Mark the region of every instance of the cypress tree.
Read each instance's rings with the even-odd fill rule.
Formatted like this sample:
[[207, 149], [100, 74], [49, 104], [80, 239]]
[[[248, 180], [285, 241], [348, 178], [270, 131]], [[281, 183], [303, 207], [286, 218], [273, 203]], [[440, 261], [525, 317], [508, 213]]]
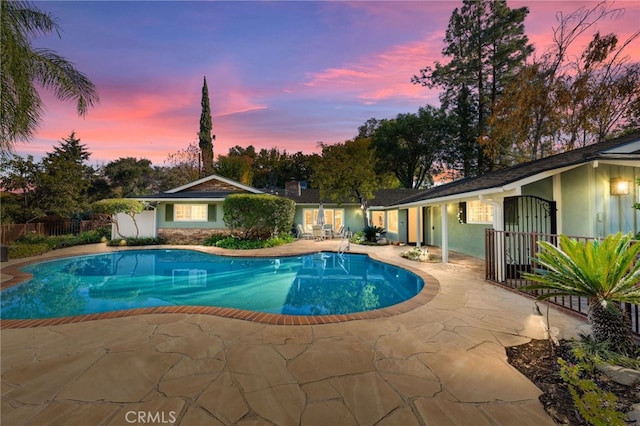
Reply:
[[213, 171], [213, 141], [216, 137], [212, 133], [212, 121], [208, 89], [205, 75], [202, 93], [202, 98], [201, 102], [202, 110], [200, 120], [199, 145], [202, 155], [202, 166], [201, 175], [202, 177], [210, 175]]

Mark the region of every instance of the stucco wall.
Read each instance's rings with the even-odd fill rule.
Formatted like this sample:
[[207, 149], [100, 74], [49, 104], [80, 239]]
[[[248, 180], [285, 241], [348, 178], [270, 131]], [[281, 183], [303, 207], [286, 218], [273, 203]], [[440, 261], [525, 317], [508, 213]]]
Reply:
[[[112, 227], [112, 239], [118, 239], [124, 237], [130, 237], [151, 238], [156, 236], [155, 231], [155, 216], [156, 212], [152, 210], [148, 210], [135, 215], [135, 222], [129, 215], [122, 213], [116, 214], [117, 229], [115, 223]], [[136, 224], [139, 230], [136, 233]]]
[[[480, 224], [460, 223], [458, 220], [458, 203], [453, 203], [448, 205], [447, 213], [448, 215], [449, 241], [449, 249], [460, 253], [480, 258], [484, 258], [484, 229], [493, 227], [489, 224]], [[441, 238], [435, 242], [440, 245]]]
[[546, 200], [553, 201], [553, 178], [549, 176], [548, 178], [529, 184], [523, 186], [521, 191], [522, 195], [536, 196], [542, 198]]
[[589, 191], [589, 176], [587, 166], [583, 166], [562, 173], [561, 178], [562, 207], [560, 213], [562, 216], [562, 233], [574, 236], [593, 236], [592, 225], [594, 218], [594, 213], [590, 206], [594, 197]]

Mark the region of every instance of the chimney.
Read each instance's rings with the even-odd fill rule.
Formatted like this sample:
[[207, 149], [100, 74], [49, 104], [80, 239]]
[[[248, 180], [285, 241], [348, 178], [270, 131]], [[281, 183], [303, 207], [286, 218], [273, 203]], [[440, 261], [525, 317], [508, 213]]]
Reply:
[[285, 196], [294, 196], [298, 197], [301, 196], [301, 186], [299, 181], [291, 181], [285, 182]]

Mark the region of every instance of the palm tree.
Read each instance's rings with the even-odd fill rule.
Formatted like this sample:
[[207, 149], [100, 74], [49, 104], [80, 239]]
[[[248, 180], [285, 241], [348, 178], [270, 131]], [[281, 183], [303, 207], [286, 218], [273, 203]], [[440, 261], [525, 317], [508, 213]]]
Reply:
[[532, 273], [523, 274], [525, 278], [538, 283], [523, 288], [529, 290], [545, 290], [544, 294], [538, 296], [539, 301], [556, 296], [585, 296], [588, 300], [588, 320], [591, 325], [594, 339], [598, 342], [606, 342], [612, 350], [629, 355], [633, 349], [632, 329], [628, 317], [620, 310], [620, 302], [640, 303], [640, 262], [635, 262], [640, 252], [640, 244], [633, 242], [631, 234], [625, 235], [619, 233], [607, 237], [600, 241], [596, 240], [584, 243], [573, 240], [561, 234], [559, 247], [541, 240], [538, 244], [541, 249], [535, 259], [541, 268]]
[[51, 50], [32, 47], [31, 41], [33, 37], [54, 31], [59, 34], [59, 26], [52, 16], [39, 10], [27, 1], [18, 1], [0, 0], [0, 113], [2, 117], [0, 128], [0, 151], [5, 152], [10, 151], [17, 140], [28, 141], [40, 122], [42, 110], [42, 101], [34, 84], [40, 84], [43, 88], [52, 90], [57, 98], [64, 101], [72, 99], [77, 103], [78, 115], [85, 115], [88, 108], [97, 103], [99, 99], [94, 84], [84, 75], [74, 68], [73, 64]]

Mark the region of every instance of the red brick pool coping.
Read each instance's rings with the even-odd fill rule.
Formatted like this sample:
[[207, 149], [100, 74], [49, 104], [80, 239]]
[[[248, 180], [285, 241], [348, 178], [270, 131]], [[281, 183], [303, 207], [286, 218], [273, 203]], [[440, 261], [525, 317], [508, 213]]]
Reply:
[[[26, 320], [12, 319], [0, 320], [0, 329], [8, 329], [42, 327], [140, 315], [177, 313], [186, 314], [212, 315], [221, 317], [238, 319], [273, 325], [314, 325], [336, 323], [358, 320], [383, 318], [397, 315], [408, 312], [422, 306], [433, 299], [439, 290], [440, 285], [437, 279], [423, 271], [407, 266], [381, 259], [373, 253], [354, 253], [366, 255], [374, 259], [411, 271], [424, 280], [424, 285], [421, 291], [414, 297], [398, 304], [375, 310], [339, 315], [316, 315], [312, 316], [276, 314], [221, 307], [195, 306], [166, 306], [123, 310], [65, 317]], [[18, 269], [28, 264], [44, 261], [43, 259], [36, 259], [6, 267], [3, 272], [14, 277], [0, 285], [2, 289], [11, 287], [28, 279], [32, 276]], [[286, 254], [273, 254], [261, 253], [260, 256], [269, 257], [279, 257], [312, 254], [318, 251]], [[46, 260], [65, 257], [70, 255], [52, 256]], [[255, 253], [245, 253], [245, 257], [255, 257]], [[156, 246], [148, 249], [167, 249], [167, 247], [160, 247]], [[188, 250], [199, 250], [192, 247], [187, 248], [181, 247]], [[234, 253], [230, 256], [237, 256], [242, 254]], [[332, 250], [322, 250], [328, 253]], [[224, 256], [224, 253], [215, 252]]]

